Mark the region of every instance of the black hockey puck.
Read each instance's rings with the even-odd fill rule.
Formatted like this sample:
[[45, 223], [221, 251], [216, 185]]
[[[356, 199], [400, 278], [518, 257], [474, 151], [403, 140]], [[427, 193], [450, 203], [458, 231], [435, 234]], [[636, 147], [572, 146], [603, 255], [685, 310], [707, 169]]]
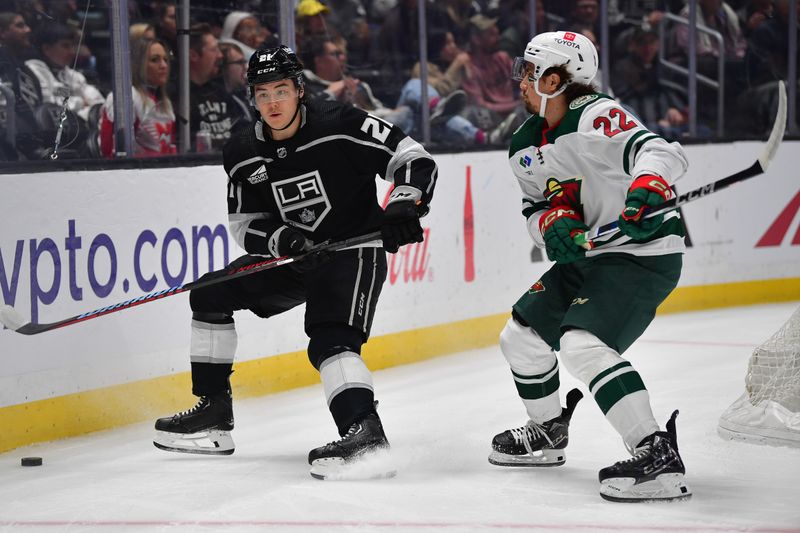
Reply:
[[40, 466], [44, 463], [41, 457], [23, 457], [21, 460], [21, 466]]

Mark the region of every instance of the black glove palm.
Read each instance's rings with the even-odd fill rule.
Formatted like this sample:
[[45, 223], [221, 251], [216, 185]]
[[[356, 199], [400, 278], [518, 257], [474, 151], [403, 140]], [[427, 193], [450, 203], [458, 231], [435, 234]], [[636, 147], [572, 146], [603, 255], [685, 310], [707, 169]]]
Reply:
[[414, 242], [423, 242], [423, 231], [420, 224], [418, 207], [413, 200], [402, 200], [389, 203], [385, 209], [381, 231], [384, 249], [390, 253], [396, 253], [400, 246]]

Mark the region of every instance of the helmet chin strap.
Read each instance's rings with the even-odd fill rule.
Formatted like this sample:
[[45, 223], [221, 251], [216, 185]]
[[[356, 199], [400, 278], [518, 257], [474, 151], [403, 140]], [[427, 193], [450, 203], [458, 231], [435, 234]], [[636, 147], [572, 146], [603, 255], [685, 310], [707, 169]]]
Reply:
[[541, 100], [540, 109], [538, 113], [540, 117], [545, 118], [545, 114], [547, 102], [549, 98], [555, 97], [563, 93], [566, 88], [568, 84], [566, 83], [560, 88], [553, 93], [549, 94], [542, 93], [539, 89], [537, 81], [534, 85], [534, 89], [536, 93], [540, 96]]

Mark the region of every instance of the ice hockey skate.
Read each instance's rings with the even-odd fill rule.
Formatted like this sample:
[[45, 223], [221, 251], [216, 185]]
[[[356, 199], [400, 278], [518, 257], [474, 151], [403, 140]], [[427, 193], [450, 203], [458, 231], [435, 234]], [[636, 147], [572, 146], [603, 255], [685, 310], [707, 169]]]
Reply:
[[577, 389], [572, 389], [567, 395], [566, 400], [567, 406], [563, 408], [560, 416], [540, 424], [535, 423], [529, 420], [525, 426], [508, 430], [495, 436], [492, 442], [492, 451], [488, 458], [490, 463], [499, 466], [549, 467], [563, 465], [566, 460], [565, 449], [568, 443], [568, 427], [575, 407], [584, 395]]
[[685, 468], [678, 451], [675, 422], [679, 411], [675, 410], [667, 423], [667, 432], [656, 432], [642, 440], [635, 449], [633, 457], [602, 469], [599, 473], [600, 487], [600, 494], [604, 499], [617, 502], [634, 502], [678, 500], [691, 498], [691, 491], [684, 481]]
[[153, 442], [156, 447], [163, 450], [175, 452], [212, 455], [229, 455], [233, 453], [235, 448], [230, 432], [234, 426], [231, 392], [226, 391], [221, 393], [209, 396], [202, 396], [196, 405], [191, 409], [171, 416], [158, 419], [155, 424], [156, 436]]
[[352, 424], [345, 435], [340, 439], [309, 451], [308, 461], [311, 466], [310, 473], [312, 477], [323, 480], [349, 480], [387, 478], [396, 476], [396, 470], [389, 454], [389, 444], [382, 427], [381, 421], [376, 413], [372, 413]]

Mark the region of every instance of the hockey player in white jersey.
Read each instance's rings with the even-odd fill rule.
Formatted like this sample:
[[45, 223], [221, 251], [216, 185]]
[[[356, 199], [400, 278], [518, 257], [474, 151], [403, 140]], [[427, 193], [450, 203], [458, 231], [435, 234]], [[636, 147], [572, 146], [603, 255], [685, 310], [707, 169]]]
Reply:
[[[612, 427], [618, 432], [632, 457], [599, 470], [600, 496], [612, 501], [637, 501], [683, 499], [692, 495], [684, 480], [685, 469], [676, 444], [675, 410], [663, 431], [656, 422], [642, 377], [621, 354], [647, 329], [659, 305], [678, 284], [684, 248], [684, 227], [677, 211], [645, 219], [644, 213], [673, 196], [672, 184], [685, 173], [688, 164], [682, 148], [648, 131], [637, 118], [608, 96], [595, 92], [590, 84], [597, 71], [597, 51], [591, 42], [581, 34], [559, 31], [535, 35], [513, 67], [527, 110], [533, 115], [514, 133], [509, 152], [510, 164], [522, 191], [522, 211], [532, 238], [555, 264], [518, 299], [500, 338], [502, 352], [510, 364], [513, 379], [530, 419], [525, 425], [494, 436], [489, 462], [503, 466], [556, 466], [564, 463], [570, 417], [582, 394], [576, 389], [567, 394], [567, 407], [562, 409], [559, 391], [559, 363], [586, 386]], [[575, 236], [618, 217], [620, 231], [597, 241], [589, 250], [575, 243]]]

